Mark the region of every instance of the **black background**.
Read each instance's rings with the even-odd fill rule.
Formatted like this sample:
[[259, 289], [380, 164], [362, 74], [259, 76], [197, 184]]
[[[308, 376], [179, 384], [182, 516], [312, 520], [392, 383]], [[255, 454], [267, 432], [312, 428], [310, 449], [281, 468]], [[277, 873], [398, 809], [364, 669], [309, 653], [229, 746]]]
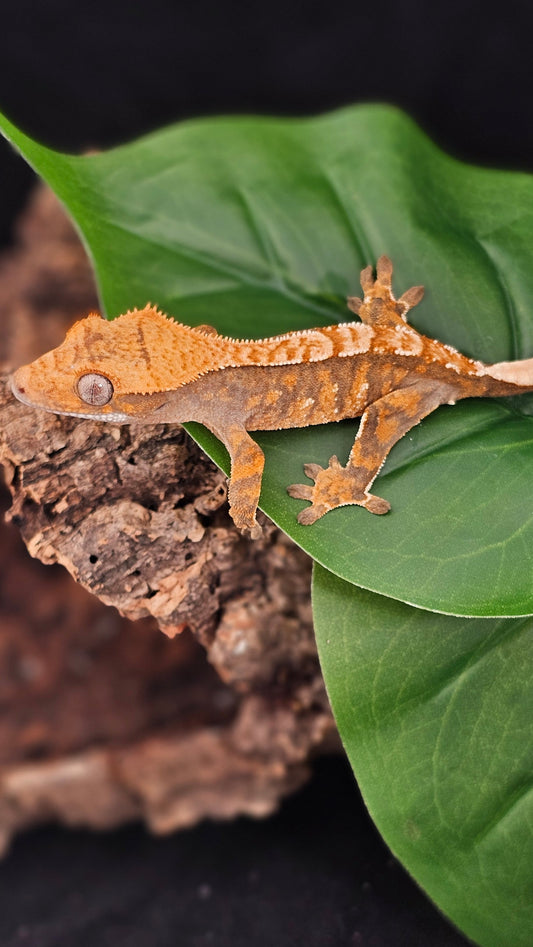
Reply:
[[[235, 4], [205, 0], [191, 3], [156, 0], [138, 5], [115, 0], [75, 3], [71, 0], [20, 0], [0, 9], [0, 106], [19, 126], [52, 146], [73, 151], [119, 143], [180, 118], [215, 113], [311, 114], [352, 102], [380, 100], [395, 103], [409, 112], [442, 147], [461, 158], [486, 165], [533, 170], [533, 139], [531, 67], [533, 14], [530, 2], [508, 2], [497, 9], [471, 0], [432, 4], [427, 0], [386, 1], [368, 4], [252, 2]], [[0, 866], [0, 947], [208, 947], [356, 947], [456, 947], [467, 942], [441, 917], [389, 855], [369, 821], [345, 763], [338, 761], [321, 762], [311, 785], [284, 805], [281, 814], [261, 824], [246, 820], [223, 826], [208, 825], [161, 840], [151, 839], [138, 827], [102, 836], [43, 828], [17, 841], [10, 856]], [[0, 243], [8, 240], [12, 221], [31, 182], [31, 174], [2, 141], [0, 145]]]

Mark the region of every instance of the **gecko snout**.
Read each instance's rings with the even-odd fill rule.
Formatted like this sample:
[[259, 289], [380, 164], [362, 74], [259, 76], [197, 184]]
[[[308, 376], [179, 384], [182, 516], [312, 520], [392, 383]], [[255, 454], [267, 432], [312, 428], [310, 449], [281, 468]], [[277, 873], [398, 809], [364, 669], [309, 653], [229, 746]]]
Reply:
[[20, 368], [12, 374], [9, 379], [10, 388], [15, 397], [19, 400], [23, 402], [25, 401], [26, 386], [25, 370], [24, 368]]

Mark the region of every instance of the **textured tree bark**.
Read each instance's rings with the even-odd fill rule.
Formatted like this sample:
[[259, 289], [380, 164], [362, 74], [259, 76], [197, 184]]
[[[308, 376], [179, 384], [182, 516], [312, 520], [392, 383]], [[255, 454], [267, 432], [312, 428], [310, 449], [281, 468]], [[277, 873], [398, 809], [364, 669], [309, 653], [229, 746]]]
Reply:
[[251, 544], [237, 533], [227, 513], [225, 478], [179, 427], [160, 425], [151, 429], [105, 425], [47, 414], [16, 403], [7, 386], [7, 366], [13, 368], [60, 342], [68, 325], [97, 305], [88, 264], [73, 230], [48, 190], [38, 189], [22, 221], [16, 247], [0, 261], [1, 359], [6, 369], [0, 381], [0, 459], [13, 505], [6, 516], [19, 530], [31, 554], [48, 567], [27, 557], [13, 525], [2, 524], [0, 551], [0, 844], [22, 827], [47, 819], [103, 827], [141, 816], [154, 831], [165, 832], [209, 816], [226, 819], [240, 813], [265, 815], [306, 779], [310, 755], [337, 748], [337, 739], [320, 675], [311, 625], [308, 559], [266, 520], [263, 539]]

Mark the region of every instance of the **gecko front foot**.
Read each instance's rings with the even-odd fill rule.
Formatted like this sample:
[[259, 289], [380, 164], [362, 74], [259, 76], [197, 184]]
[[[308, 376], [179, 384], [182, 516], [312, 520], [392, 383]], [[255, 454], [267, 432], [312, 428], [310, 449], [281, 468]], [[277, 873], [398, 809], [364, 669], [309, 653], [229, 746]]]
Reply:
[[369, 493], [361, 486], [360, 477], [355, 469], [341, 466], [336, 456], [331, 456], [327, 469], [313, 463], [304, 465], [304, 471], [307, 477], [314, 481], [314, 486], [299, 484], [290, 485], [287, 489], [288, 494], [293, 498], [311, 501], [311, 505], [299, 513], [298, 520], [302, 525], [310, 525], [323, 516], [330, 510], [347, 505], [359, 505], [374, 513], [380, 515], [390, 511], [390, 504], [385, 500]]
[[243, 537], [250, 540], [255, 540], [260, 539], [263, 533], [263, 529], [254, 516], [253, 518], [239, 516], [232, 510], [229, 511], [236, 526]]
[[243, 527], [240, 531], [242, 536], [250, 540], [256, 540], [260, 539], [263, 533], [262, 527], [256, 522], [253, 526], [249, 527]]

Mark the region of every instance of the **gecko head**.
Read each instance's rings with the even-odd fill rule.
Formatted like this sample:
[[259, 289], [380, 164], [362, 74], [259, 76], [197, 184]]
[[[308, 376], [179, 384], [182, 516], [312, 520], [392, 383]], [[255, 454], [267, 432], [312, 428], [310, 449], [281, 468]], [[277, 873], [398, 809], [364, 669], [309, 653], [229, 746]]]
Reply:
[[109, 322], [94, 314], [78, 322], [70, 329], [62, 345], [15, 372], [11, 380], [12, 392], [24, 403], [58, 413], [117, 422], [129, 421], [150, 413], [163, 400], [163, 393], [186, 385], [219, 363], [221, 337], [184, 326], [166, 317], [150, 305], [143, 310], [133, 310]]

